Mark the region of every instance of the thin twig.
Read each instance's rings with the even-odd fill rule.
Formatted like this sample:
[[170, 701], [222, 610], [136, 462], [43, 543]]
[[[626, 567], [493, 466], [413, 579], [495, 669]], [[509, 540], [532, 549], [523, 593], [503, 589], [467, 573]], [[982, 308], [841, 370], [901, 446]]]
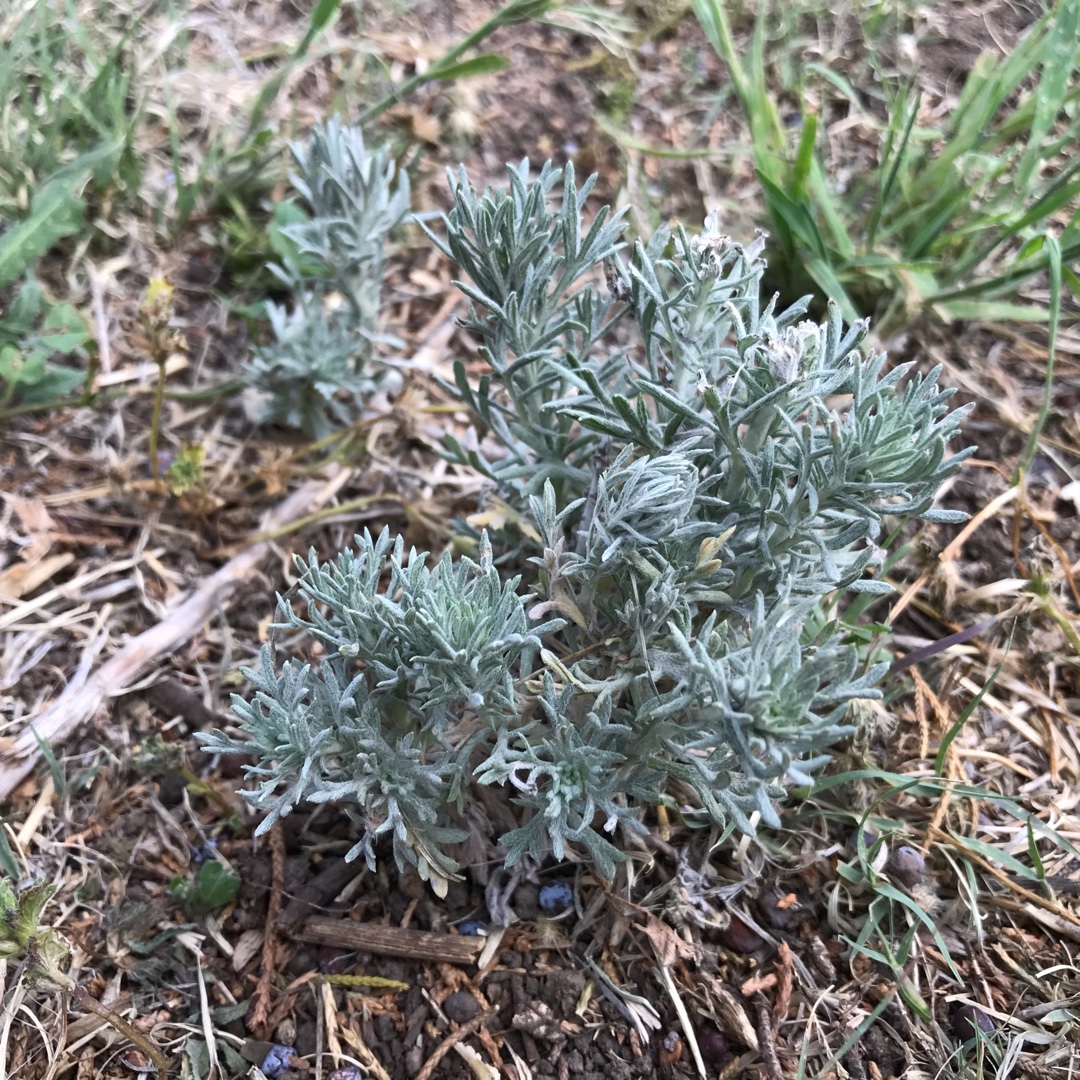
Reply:
[[275, 930], [284, 891], [285, 847], [283, 834], [280, 822], [276, 822], [270, 831], [269, 840], [271, 855], [271, 879], [262, 951], [260, 977], [254, 994], [248, 1022], [251, 1028], [257, 1030], [265, 1028], [270, 1012], [270, 993], [276, 970], [277, 935]]
[[784, 1073], [777, 1053], [773, 1031], [771, 1010], [768, 1001], [763, 994], [757, 993], [754, 999], [756, 1025], [760, 1043], [760, 1054], [769, 1080], [784, 1080]]
[[83, 1006], [98, 1015], [123, 1035], [152, 1060], [158, 1071], [159, 1080], [165, 1080], [168, 1070], [168, 1061], [159, 1047], [146, 1035], [141, 1032], [112, 1010], [95, 999], [83, 987], [73, 983], [70, 990]]
[[416, 1076], [415, 1080], [430, 1080], [440, 1061], [451, 1051], [453, 1047], [478, 1030], [498, 1014], [498, 1009], [491, 1009], [481, 1013], [449, 1034], [436, 1048]]
[[436, 962], [463, 964], [475, 963], [484, 945], [483, 939], [428, 932], [321, 917], [311, 917], [294, 936], [298, 940], [310, 943], [337, 946], [375, 954]]

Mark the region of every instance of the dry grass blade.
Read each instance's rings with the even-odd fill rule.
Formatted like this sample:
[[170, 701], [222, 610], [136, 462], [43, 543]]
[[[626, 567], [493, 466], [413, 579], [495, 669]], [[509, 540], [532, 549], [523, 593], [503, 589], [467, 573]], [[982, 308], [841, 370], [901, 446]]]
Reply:
[[[129, 642], [80, 685], [70, 685], [49, 708], [36, 717], [15, 739], [0, 761], [0, 799], [8, 797], [17, 785], [34, 769], [40, 757], [41, 742], [54, 746], [62, 743], [95, 715], [108, 699], [117, 695], [162, 657], [172, 653], [196, 634], [227, 598], [245, 580], [270, 552], [270, 542], [259, 542], [244, 550], [204, 582], [169, 614], [166, 619]], [[328, 483], [309, 482], [285, 499], [268, 518], [267, 528], [271, 530], [282, 527], [331, 496], [342, 484], [339, 474]]]
[[668, 966], [658, 962], [655, 970], [661, 982], [671, 999], [691, 1052], [699, 1076], [704, 1080], [708, 1074], [689, 1014], [672, 976]]
[[342, 1038], [353, 1048], [364, 1067], [378, 1080], [391, 1080], [390, 1076], [372, 1052], [354, 1026], [346, 1026], [341, 1029]]

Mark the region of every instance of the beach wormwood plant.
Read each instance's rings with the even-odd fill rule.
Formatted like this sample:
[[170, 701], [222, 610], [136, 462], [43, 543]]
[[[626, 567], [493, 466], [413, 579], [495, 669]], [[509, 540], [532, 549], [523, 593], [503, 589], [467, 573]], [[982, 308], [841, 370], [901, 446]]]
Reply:
[[[459, 361], [453, 390], [473, 417], [476, 439], [448, 442], [448, 455], [491, 481], [494, 532], [476, 537], [475, 558], [434, 560], [384, 533], [362, 536], [334, 561], [300, 560], [302, 611], [281, 600], [281, 626], [306, 630], [324, 649], [318, 665], [282, 664], [266, 646], [250, 700], [233, 699], [244, 736], [204, 735], [209, 750], [257, 754], [249, 800], [268, 811], [261, 832], [303, 801], [345, 803], [363, 828], [353, 852], [373, 862], [379, 836], [390, 835], [398, 865], [411, 864], [441, 893], [462, 868], [467, 826], [487, 821], [474, 785], [500, 785], [518, 824], [498, 837], [507, 862], [577, 849], [605, 879], [624, 855], [626, 832], [644, 832], [650, 806], [744, 830], [778, 822], [774, 804], [788, 783], [805, 783], [843, 733], [850, 702], [873, 697], [882, 667], [866, 668], [834, 613], [845, 594], [889, 591], [877, 577], [885, 529], [910, 516], [938, 522], [962, 518], [931, 507], [938, 488], [967, 454], [946, 455], [964, 410], [949, 411], [936, 380], [861, 349], [866, 323], [844, 327], [834, 304], [821, 324], [804, 319], [808, 297], [783, 310], [760, 298], [764, 237], [744, 247], [721, 233], [714, 214], [699, 235], [665, 230], [625, 251], [622, 217], [601, 210], [587, 226], [580, 210], [593, 181], [577, 191], [572, 170], [547, 166], [533, 179], [526, 163], [509, 170], [509, 188], [476, 193], [463, 171], [451, 177], [454, 205], [431, 240], [467, 274], [468, 324], [487, 370], [474, 384]], [[495, 554], [523, 575], [502, 577]]]
[[286, 252], [280, 264], [269, 267], [291, 294], [291, 308], [267, 301], [266, 308], [273, 339], [255, 349], [244, 370], [245, 379], [258, 395], [260, 420], [279, 420], [318, 439], [356, 420], [360, 400], [374, 390], [379, 373], [371, 362], [377, 337], [385, 250], [390, 233], [409, 213], [409, 176], [397, 168], [385, 148], [368, 149], [360, 129], [335, 118], [316, 126], [306, 141], [289, 145], [295, 167], [290, 179], [302, 205], [292, 207], [300, 219], [280, 228]]

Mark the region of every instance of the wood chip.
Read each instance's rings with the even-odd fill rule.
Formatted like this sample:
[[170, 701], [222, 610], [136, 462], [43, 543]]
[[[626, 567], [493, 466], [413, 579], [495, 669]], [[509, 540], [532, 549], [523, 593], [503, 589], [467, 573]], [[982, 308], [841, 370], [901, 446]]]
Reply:
[[318, 874], [296, 891], [277, 917], [278, 925], [286, 928], [297, 926], [316, 909], [323, 907], [341, 893], [366, 867], [363, 860], [348, 862], [343, 858], [324, 867]]
[[753, 975], [741, 985], [741, 992], [744, 997], [748, 998], [758, 993], [772, 988], [777, 984], [778, 978], [775, 972]]
[[757, 1032], [741, 1002], [726, 986], [713, 976], [705, 976], [716, 1004], [717, 1017], [723, 1029], [734, 1041], [739, 1042], [756, 1052], [760, 1052], [760, 1045]]

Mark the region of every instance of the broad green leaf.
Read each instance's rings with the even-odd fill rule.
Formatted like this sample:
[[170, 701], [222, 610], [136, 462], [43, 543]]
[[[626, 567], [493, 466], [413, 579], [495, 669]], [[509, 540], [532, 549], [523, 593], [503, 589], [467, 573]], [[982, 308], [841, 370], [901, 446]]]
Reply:
[[84, 209], [82, 201], [73, 195], [65, 184], [54, 181], [39, 193], [32, 204], [29, 216], [0, 235], [0, 287], [10, 284], [30, 270], [59, 240], [76, 233], [83, 227]]
[[40, 881], [18, 893], [17, 901], [17, 916], [12, 928], [16, 939], [24, 948], [32, 937], [36, 936], [43, 909], [56, 890], [54, 886], [43, 881]]

